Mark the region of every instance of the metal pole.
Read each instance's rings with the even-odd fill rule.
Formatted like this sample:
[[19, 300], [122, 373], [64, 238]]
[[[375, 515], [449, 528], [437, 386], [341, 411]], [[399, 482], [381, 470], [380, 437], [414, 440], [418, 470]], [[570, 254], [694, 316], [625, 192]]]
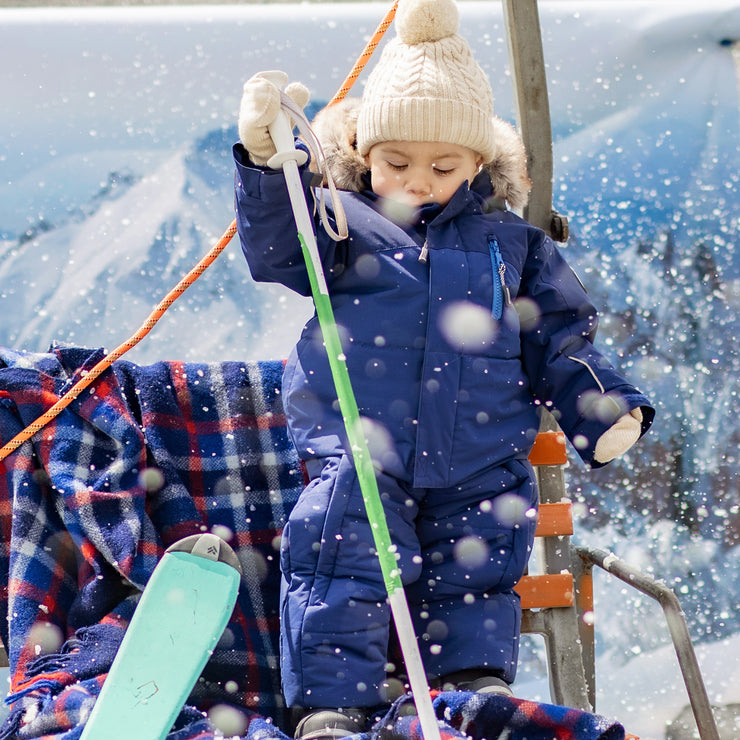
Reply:
[[585, 562], [598, 566], [639, 591], [659, 602], [663, 609], [687, 690], [701, 740], [721, 740], [682, 609], [675, 593], [667, 586], [603, 549], [591, 547], [577, 547], [577, 553]]
[[534, 185], [524, 215], [529, 222], [542, 229], [557, 242], [565, 242], [568, 238], [568, 220], [552, 209], [552, 186], [553, 170], [551, 122], [545, 64], [537, 0], [503, 0], [503, 9], [512, 78], [515, 109], [518, 127], [527, 152], [528, 171]]

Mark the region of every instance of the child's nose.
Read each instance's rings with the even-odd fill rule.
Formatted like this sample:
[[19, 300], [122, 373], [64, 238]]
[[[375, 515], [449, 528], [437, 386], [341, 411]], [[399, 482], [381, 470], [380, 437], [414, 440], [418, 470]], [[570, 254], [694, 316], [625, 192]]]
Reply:
[[409, 192], [418, 193], [428, 193], [430, 190], [430, 185], [429, 178], [422, 173], [417, 171], [413, 171], [409, 173], [406, 183], [406, 188]]

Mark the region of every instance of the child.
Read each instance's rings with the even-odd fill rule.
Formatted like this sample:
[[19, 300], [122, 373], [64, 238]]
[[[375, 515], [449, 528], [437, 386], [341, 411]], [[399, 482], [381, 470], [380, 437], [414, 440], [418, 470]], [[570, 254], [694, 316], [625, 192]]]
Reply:
[[[533, 539], [538, 492], [527, 456], [539, 427], [538, 405], [555, 409], [559, 423], [583, 459], [597, 468], [625, 452], [649, 427], [654, 413], [647, 398], [616, 372], [592, 344], [598, 320], [582, 286], [549, 238], [505, 207], [524, 205], [529, 186], [521, 143], [511, 128], [494, 118], [491, 86], [458, 31], [454, 0], [400, 0], [396, 20], [398, 38], [388, 43], [368, 81], [360, 105], [329, 108], [317, 122], [340, 193], [350, 235], [336, 242], [317, 228], [320, 251], [360, 413], [370, 421], [370, 441], [379, 488], [428, 673], [437, 686], [508, 692], [516, 671], [521, 607], [513, 588], [525, 569]], [[284, 402], [292, 437], [311, 479], [286, 524], [281, 555], [284, 576], [281, 618], [281, 658], [285, 701], [303, 714], [294, 735], [307, 740], [338, 737], [357, 731], [370, 709], [382, 703], [391, 624], [386, 595], [316, 316], [309, 321], [287, 363], [283, 380]], [[239, 123], [240, 143], [235, 146], [237, 215], [240, 239], [254, 279], [281, 282], [305, 296], [311, 291], [282, 173], [266, 166], [275, 150], [266, 128], [278, 111], [278, 88], [258, 74], [245, 84]], [[307, 90], [296, 83], [285, 90], [302, 106], [307, 102]], [[304, 166], [306, 196], [316, 178]]]

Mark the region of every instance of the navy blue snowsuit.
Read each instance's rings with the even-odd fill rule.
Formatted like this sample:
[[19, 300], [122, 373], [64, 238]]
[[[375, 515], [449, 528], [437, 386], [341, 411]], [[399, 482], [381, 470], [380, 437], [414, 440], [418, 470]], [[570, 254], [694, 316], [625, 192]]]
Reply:
[[[382, 213], [383, 202], [370, 191], [340, 193], [349, 225], [349, 238], [335, 243], [318, 227], [319, 248], [360, 414], [372, 421], [369, 441], [389, 527], [395, 545], [427, 672], [439, 676], [464, 668], [483, 667], [514, 680], [521, 612], [514, 586], [524, 571], [533, 539], [538, 492], [527, 457], [539, 427], [537, 404], [556, 408], [560, 425], [584, 459], [592, 464], [596, 441], [623, 413], [642, 406], [645, 432], [654, 414], [647, 399], [618, 373], [592, 345], [598, 319], [583, 287], [550, 239], [512, 212], [490, 207], [491, 181], [484, 172], [469, 186], [464, 183], [445, 207], [423, 206], [410, 223], [396, 223]], [[385, 677], [390, 619], [383, 584], [316, 316], [307, 324], [286, 365], [283, 381], [284, 402], [292, 437], [311, 479], [285, 527], [281, 557], [284, 576], [281, 633], [283, 688], [288, 706], [329, 707], [374, 706], [383, 700], [377, 689]], [[235, 145], [237, 230], [254, 280], [279, 282], [305, 296], [311, 292], [282, 173], [254, 167], [240, 144]], [[473, 325], [482, 314], [492, 323], [493, 336], [449, 329], [450, 318]], [[311, 172], [302, 173], [310, 204]]]

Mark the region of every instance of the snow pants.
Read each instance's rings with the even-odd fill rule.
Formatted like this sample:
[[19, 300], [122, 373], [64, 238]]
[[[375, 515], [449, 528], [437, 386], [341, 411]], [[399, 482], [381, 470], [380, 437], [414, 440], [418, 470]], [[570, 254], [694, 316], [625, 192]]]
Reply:
[[[525, 570], [532, 544], [536, 522], [537, 492], [532, 468], [526, 460], [514, 459], [449, 488], [419, 488], [379, 472], [378, 484], [427, 673], [437, 677], [465, 668], [486, 667], [512, 681], [516, 672], [521, 616], [519, 597], [512, 589]], [[309, 471], [319, 472], [300, 496], [285, 527], [282, 546], [281, 661], [283, 689], [288, 706], [321, 707], [372, 707], [384, 702], [380, 687], [385, 679], [391, 620], [384, 584], [352, 459], [345, 456], [315, 461]]]

